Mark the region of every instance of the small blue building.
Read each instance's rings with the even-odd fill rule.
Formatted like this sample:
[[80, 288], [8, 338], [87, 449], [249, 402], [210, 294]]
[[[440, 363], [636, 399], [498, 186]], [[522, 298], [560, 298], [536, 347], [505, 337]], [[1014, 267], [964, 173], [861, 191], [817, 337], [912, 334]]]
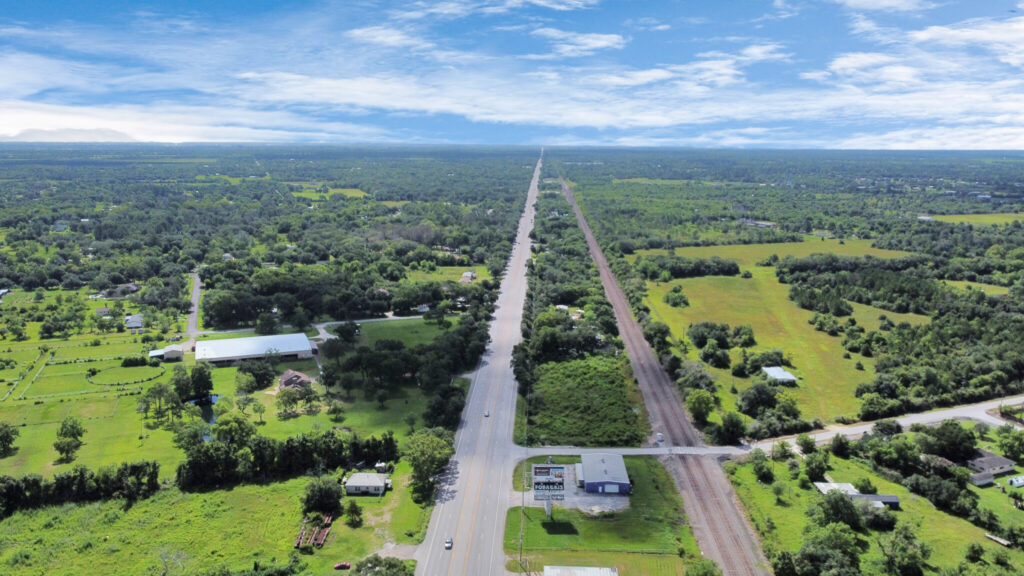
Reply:
[[631, 494], [632, 488], [622, 455], [599, 453], [582, 455], [580, 463], [575, 465], [577, 485], [589, 493], [622, 494]]

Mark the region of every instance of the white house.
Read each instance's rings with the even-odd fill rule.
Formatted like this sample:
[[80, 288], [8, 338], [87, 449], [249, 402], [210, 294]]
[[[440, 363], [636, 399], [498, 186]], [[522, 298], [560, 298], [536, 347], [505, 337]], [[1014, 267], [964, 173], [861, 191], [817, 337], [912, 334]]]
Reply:
[[355, 473], [347, 478], [344, 484], [347, 495], [382, 495], [389, 488], [391, 484], [386, 475], [377, 473]]

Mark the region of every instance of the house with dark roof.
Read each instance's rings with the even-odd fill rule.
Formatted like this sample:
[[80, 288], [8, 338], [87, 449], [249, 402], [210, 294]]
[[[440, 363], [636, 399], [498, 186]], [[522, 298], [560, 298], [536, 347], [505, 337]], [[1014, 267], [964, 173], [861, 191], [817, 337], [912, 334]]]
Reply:
[[970, 482], [976, 486], [985, 486], [993, 483], [996, 476], [1012, 472], [1015, 468], [1015, 461], [988, 451], [980, 449], [976, 451], [975, 457], [967, 461], [967, 467], [975, 473], [971, 475]]
[[289, 388], [289, 389], [300, 390], [309, 386], [312, 384], [312, 378], [305, 374], [294, 370], [288, 369], [282, 375], [279, 380], [278, 388], [279, 390]]

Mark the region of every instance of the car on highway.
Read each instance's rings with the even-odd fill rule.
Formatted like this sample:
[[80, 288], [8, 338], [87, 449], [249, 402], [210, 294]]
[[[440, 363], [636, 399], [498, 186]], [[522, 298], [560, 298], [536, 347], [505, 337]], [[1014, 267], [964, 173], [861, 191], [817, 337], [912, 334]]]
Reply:
[[453, 548], [453, 539], [449, 536], [445, 541], [444, 546], [446, 550], [449, 550]]
[[351, 568], [351, 566], [350, 562], [339, 562], [334, 565], [334, 569], [337, 570], [346, 570]]
[[489, 417], [489, 410], [485, 411], [484, 415], [485, 417]]

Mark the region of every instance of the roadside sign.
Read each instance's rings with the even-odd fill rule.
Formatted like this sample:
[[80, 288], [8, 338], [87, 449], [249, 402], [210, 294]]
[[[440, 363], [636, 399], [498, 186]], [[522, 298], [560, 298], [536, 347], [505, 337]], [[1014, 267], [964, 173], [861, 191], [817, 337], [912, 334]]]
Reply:
[[564, 500], [565, 481], [565, 467], [561, 465], [532, 465], [532, 478], [533, 496], [535, 501], [560, 501]]
[[543, 492], [539, 492], [534, 494], [534, 501], [564, 501], [564, 493]]

